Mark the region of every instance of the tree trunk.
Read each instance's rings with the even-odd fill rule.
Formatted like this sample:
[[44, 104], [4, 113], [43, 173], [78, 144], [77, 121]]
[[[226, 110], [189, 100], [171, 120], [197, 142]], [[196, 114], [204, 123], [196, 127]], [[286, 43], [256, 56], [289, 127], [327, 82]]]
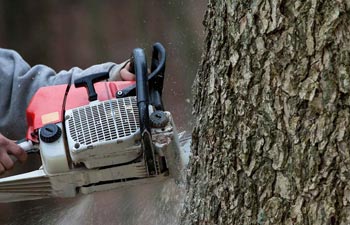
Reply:
[[194, 116], [196, 123], [193, 132], [192, 155], [188, 183], [188, 196], [186, 200], [182, 220], [184, 224], [350, 224], [350, 24], [350, 0], [298, 0], [294, 1], [280, 0], [209, 0], [204, 23], [207, 35], [201, 65], [194, 86]]

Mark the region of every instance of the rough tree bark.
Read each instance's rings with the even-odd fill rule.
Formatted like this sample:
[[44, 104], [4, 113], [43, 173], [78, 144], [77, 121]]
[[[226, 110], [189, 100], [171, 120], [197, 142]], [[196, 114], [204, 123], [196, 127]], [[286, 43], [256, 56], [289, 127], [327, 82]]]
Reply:
[[197, 121], [193, 132], [192, 155], [188, 183], [188, 196], [186, 200], [182, 220], [184, 224], [350, 224], [350, 8], [350, 0], [298, 0], [294, 1], [280, 0], [209, 0], [208, 7], [204, 22], [207, 36], [201, 65], [194, 86], [194, 115]]

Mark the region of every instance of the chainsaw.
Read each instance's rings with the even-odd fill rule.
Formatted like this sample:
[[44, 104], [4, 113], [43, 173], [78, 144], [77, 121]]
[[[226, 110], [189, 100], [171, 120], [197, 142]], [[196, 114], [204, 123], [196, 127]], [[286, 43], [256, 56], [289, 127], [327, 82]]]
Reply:
[[107, 190], [130, 185], [137, 185], [161, 181], [172, 178], [180, 183], [184, 166], [184, 161], [178, 140], [178, 136], [171, 113], [163, 109], [162, 96], [166, 57], [165, 49], [159, 42], [153, 45], [150, 73], [148, 69], [146, 57], [142, 48], [133, 49], [131, 60], [131, 67], [136, 76], [136, 81], [108, 81], [109, 72], [92, 74], [75, 80], [73, 84], [68, 84], [45, 87], [40, 88], [33, 97], [26, 111], [28, 129], [25, 140], [18, 144], [29, 153], [38, 151], [43, 165], [37, 170], [0, 179], [0, 202], [8, 202], [30, 200], [54, 197], [74, 197], [78, 195]]

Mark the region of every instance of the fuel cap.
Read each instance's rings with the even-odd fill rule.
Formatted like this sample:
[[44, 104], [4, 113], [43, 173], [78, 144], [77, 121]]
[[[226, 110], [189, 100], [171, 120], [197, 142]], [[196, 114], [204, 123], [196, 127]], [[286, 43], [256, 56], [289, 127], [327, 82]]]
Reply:
[[61, 135], [62, 132], [60, 127], [59, 127], [55, 124], [48, 124], [41, 128], [40, 131], [40, 139], [45, 142], [47, 143], [51, 143], [59, 139]]
[[157, 110], [159, 111], [154, 111], [150, 116], [150, 122], [152, 127], [157, 128], [161, 128], [165, 126], [168, 122], [169, 120], [165, 113], [163, 111]]

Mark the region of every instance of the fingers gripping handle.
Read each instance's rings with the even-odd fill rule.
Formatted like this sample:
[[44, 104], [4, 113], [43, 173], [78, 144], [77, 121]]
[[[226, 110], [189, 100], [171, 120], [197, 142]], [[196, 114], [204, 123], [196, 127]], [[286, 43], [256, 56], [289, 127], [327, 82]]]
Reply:
[[[26, 152], [27, 154], [34, 153], [38, 152], [39, 150], [33, 143], [32, 141], [23, 139], [24, 140], [20, 140], [16, 141], [16, 144]], [[10, 157], [14, 163], [15, 162], [18, 160], [14, 155], [10, 155]]]

